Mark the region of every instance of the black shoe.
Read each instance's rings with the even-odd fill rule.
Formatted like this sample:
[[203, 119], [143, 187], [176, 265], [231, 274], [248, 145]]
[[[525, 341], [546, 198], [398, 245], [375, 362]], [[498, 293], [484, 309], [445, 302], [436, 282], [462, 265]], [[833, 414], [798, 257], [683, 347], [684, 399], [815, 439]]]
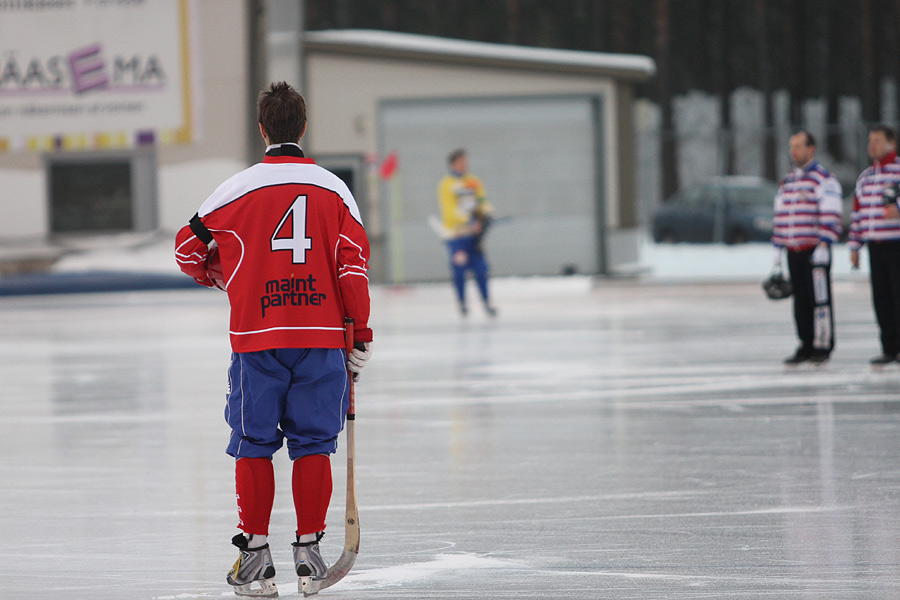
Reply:
[[784, 364], [789, 366], [798, 365], [803, 363], [809, 361], [811, 357], [810, 354], [799, 349], [793, 356], [789, 357], [784, 360]]
[[496, 308], [490, 305], [486, 305], [485, 308], [486, 313], [489, 317], [493, 318], [497, 316], [498, 312]]
[[898, 355], [891, 356], [893, 355], [883, 354], [878, 356], [871, 359], [869, 363], [873, 366], [882, 366], [898, 361]]
[[462, 303], [459, 307], [459, 312], [462, 317], [466, 317], [468, 314], [468, 309], [466, 305]]
[[814, 352], [809, 357], [809, 363], [820, 365], [825, 363], [830, 359], [830, 354], [825, 352]]

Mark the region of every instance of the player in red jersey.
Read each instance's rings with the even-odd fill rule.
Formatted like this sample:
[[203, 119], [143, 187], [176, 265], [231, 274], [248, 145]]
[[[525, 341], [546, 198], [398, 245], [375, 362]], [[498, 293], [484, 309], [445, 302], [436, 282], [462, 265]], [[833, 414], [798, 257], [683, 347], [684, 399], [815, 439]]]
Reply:
[[[332, 491], [330, 454], [334, 454], [348, 405], [348, 368], [356, 381], [371, 352], [368, 279], [369, 244], [355, 199], [341, 179], [304, 156], [299, 144], [307, 125], [305, 100], [298, 92], [284, 82], [272, 84], [258, 96], [258, 121], [267, 148], [264, 160], [223, 182], [176, 237], [176, 259], [181, 269], [202, 285], [213, 287], [208, 260], [210, 249], [217, 246], [223, 282], [230, 304], [230, 338], [233, 351], [225, 417], [233, 432], [226, 452], [236, 458], [236, 489], [241, 531], [232, 541], [241, 553], [227, 579], [239, 596], [276, 596], [273, 565], [267, 539], [275, 487], [272, 456], [286, 442], [293, 465], [292, 488], [297, 520], [296, 540], [293, 545], [296, 572], [301, 577], [325, 578], [327, 569], [318, 548]], [[354, 350], [346, 355], [343, 333], [345, 316], [355, 321]]]

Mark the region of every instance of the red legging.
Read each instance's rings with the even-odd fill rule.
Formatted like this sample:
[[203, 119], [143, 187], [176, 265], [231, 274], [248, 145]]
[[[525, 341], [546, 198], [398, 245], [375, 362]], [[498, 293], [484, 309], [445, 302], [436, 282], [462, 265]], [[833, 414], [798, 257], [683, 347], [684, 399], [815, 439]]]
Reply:
[[[329, 456], [320, 454], [299, 457], [293, 464], [292, 488], [297, 520], [297, 535], [320, 532], [325, 529], [325, 519], [333, 488]], [[238, 528], [249, 534], [267, 535], [274, 500], [275, 488], [274, 467], [270, 458], [245, 458], [236, 460], [236, 492], [239, 516]]]

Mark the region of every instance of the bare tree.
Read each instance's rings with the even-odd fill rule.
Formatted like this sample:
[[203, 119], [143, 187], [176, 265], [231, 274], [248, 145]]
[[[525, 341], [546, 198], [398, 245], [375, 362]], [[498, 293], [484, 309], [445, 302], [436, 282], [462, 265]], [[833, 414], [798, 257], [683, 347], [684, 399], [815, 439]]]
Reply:
[[519, 44], [521, 39], [521, 9], [520, 0], [506, 0], [507, 20], [507, 29], [506, 42], [512, 44]]
[[807, 16], [811, 23], [809, 44], [813, 49], [811, 56], [815, 75], [810, 83], [812, 87], [811, 92], [815, 97], [825, 102], [826, 107], [824, 149], [839, 162], [843, 154], [842, 141], [838, 127], [839, 119], [838, 95], [835, 91], [832, 59], [833, 47], [829, 15], [832, 4], [831, 0], [821, 0], [809, 8], [812, 13]]
[[840, 98], [841, 90], [837, 83], [840, 73], [835, 71], [833, 57], [839, 56], [838, 45], [843, 32], [842, 22], [834, 17], [837, 5], [844, 0], [827, 1], [826, 10], [820, 10], [821, 19], [817, 28], [821, 35], [827, 36], [828, 40], [826, 47], [827, 56], [821, 58], [820, 67], [820, 77], [824, 79], [824, 92], [826, 100], [826, 121], [828, 128], [825, 138], [825, 151], [838, 162], [843, 162], [845, 158], [844, 141], [839, 127], [840, 119]]
[[763, 97], [763, 176], [770, 180], [776, 180], [778, 176], [776, 170], [776, 156], [772, 80], [771, 76], [768, 28], [768, 0], [756, 0], [755, 6], [758, 70], [758, 85]]
[[630, 0], [613, 0], [610, 7], [611, 13], [610, 15], [611, 41], [610, 51], [620, 53], [629, 52], [634, 52], [634, 36], [632, 35], [631, 26], [632, 22], [630, 9], [632, 9]]
[[661, 154], [662, 190], [663, 198], [667, 198], [679, 188], [677, 165], [677, 140], [675, 136], [672, 103], [672, 80], [670, 68], [670, 0], [657, 0], [655, 13], [656, 39], [657, 87], [661, 116]]
[[804, 126], [803, 120], [802, 105], [806, 92], [805, 82], [806, 78], [803, 57], [805, 40], [803, 36], [804, 32], [803, 5], [805, 0], [799, 0], [787, 4], [783, 18], [783, 30], [785, 66], [785, 72], [787, 79], [787, 84], [790, 94], [790, 102], [789, 121], [792, 130]]
[[861, 61], [862, 85], [861, 93], [863, 109], [863, 120], [869, 123], [873, 123], [879, 120], [879, 99], [876, 69], [875, 35], [873, 29], [873, 19], [872, 0], [861, 0], [861, 25], [862, 53]]
[[894, 0], [890, 2], [890, 10], [891, 18], [886, 26], [890, 29], [892, 36], [890, 42], [890, 52], [893, 59], [891, 75], [894, 83], [896, 113], [895, 118], [900, 122], [900, 57], [897, 56], [900, 54], [900, 35], [898, 35], [898, 28], [900, 28], [900, 2]]
[[729, 19], [727, 2], [712, 2], [707, 11], [710, 19], [707, 38], [707, 49], [711, 62], [711, 85], [713, 93], [718, 97], [720, 120], [720, 146], [722, 161], [721, 172], [728, 175], [735, 174], [735, 155], [730, 93], [729, 46], [728, 42], [730, 38], [728, 29]]
[[886, 69], [883, 75], [891, 78], [894, 83], [894, 99], [895, 111], [893, 116], [895, 121], [900, 120], [900, 76], [900, 57], [898, 53], [900, 49], [900, 36], [897, 29], [900, 24], [900, 3], [896, 0], [884, 1], [881, 9], [886, 18], [882, 21], [882, 30], [884, 34], [884, 47], [888, 50], [881, 55], [886, 55], [885, 65]]

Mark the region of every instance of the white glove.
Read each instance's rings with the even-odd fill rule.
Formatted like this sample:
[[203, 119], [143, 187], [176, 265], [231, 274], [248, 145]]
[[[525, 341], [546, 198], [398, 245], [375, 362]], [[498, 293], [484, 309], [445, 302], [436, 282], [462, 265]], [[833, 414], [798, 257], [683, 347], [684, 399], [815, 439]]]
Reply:
[[811, 264], [816, 266], [827, 265], [831, 263], [830, 246], [825, 243], [819, 243], [813, 252], [810, 259]]
[[[347, 369], [354, 374], [352, 375], [354, 383], [358, 381], [361, 372], [372, 353], [372, 342], [367, 342], [363, 343], [357, 342], [354, 346], [353, 350], [347, 355]], [[363, 346], [363, 349], [358, 348], [359, 343]]]
[[782, 263], [783, 247], [773, 246], [773, 270], [781, 270]]

